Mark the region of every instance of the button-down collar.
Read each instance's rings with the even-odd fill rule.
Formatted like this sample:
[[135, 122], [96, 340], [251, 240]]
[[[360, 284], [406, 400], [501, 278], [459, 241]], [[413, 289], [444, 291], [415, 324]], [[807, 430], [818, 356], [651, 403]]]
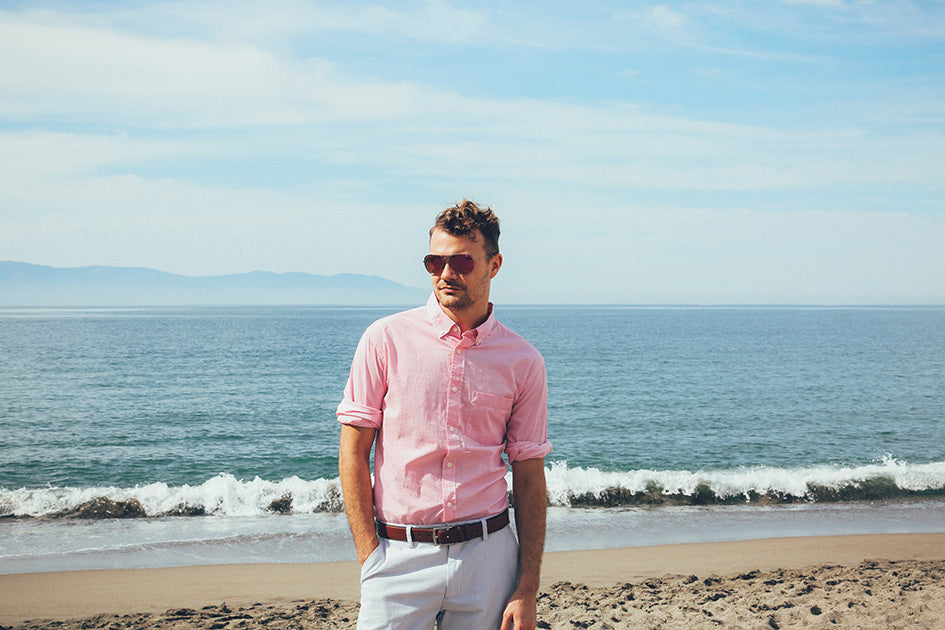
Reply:
[[[463, 336], [458, 326], [447, 314], [437, 301], [435, 294], [431, 294], [425, 306], [427, 318], [441, 339], [449, 335]], [[465, 334], [465, 336], [471, 337], [477, 346], [486, 340], [495, 327], [496, 320], [493, 315], [494, 305], [490, 302], [488, 306], [488, 314], [486, 319], [481, 325]]]

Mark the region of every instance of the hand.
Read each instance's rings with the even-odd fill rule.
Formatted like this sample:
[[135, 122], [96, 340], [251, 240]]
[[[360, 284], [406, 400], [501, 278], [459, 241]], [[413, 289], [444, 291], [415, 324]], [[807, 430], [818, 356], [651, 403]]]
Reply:
[[379, 540], [376, 538], [374, 538], [373, 543], [366, 546], [357, 546], [358, 556], [359, 565], [363, 566], [364, 563], [371, 554], [379, 545]]
[[537, 622], [537, 600], [536, 596], [521, 596], [517, 591], [507, 605], [503, 615], [502, 621], [501, 630], [536, 630]]

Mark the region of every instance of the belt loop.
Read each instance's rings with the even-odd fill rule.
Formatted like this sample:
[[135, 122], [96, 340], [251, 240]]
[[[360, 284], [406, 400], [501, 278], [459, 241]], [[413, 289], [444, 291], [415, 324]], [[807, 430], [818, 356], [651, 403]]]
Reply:
[[482, 537], [483, 541], [488, 540], [489, 534], [487, 522], [487, 518], [481, 518], [480, 521], [482, 529]]
[[412, 530], [413, 526], [407, 524], [406, 529], [406, 538], [407, 538], [406, 542], [411, 543], [413, 542], [412, 535]]

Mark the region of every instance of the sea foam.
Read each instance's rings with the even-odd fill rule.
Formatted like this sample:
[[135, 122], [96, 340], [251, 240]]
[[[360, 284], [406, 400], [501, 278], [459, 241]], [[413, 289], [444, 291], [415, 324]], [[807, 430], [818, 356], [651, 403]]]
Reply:
[[880, 462], [859, 466], [824, 465], [809, 467], [787, 468], [761, 466], [730, 469], [693, 471], [677, 470], [637, 470], [625, 472], [607, 472], [592, 468], [569, 468], [565, 462], [553, 462], [548, 472], [549, 504], [564, 506], [603, 506], [626, 505], [771, 503], [824, 502], [858, 500], [876, 500], [945, 494], [945, 462], [909, 464], [888, 456]]
[[[870, 501], [945, 495], [945, 462], [910, 464], [888, 456], [881, 461], [859, 466], [822, 465], [810, 467], [784, 468], [761, 466], [714, 470], [655, 470], [607, 471], [591, 467], [571, 467], [564, 461], [551, 462], [546, 470], [548, 505], [562, 507], [605, 507], [639, 505], [724, 505], [729, 504]], [[307, 480], [294, 476], [277, 481], [236, 479], [232, 474], [219, 474], [198, 485], [171, 486], [162, 482], [130, 487], [60, 487], [0, 489], [0, 517], [93, 518], [182, 516], [251, 516], [276, 513], [299, 514], [342, 511], [343, 503], [339, 478]]]

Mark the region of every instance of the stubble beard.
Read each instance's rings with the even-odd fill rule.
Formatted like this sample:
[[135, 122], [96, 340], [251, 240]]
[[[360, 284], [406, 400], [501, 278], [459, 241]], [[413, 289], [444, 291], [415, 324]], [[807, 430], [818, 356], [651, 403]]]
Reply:
[[471, 297], [466, 286], [452, 284], [446, 286], [460, 291], [456, 294], [445, 294], [438, 290], [438, 300], [442, 307], [454, 310], [463, 310], [472, 306], [474, 302]]

